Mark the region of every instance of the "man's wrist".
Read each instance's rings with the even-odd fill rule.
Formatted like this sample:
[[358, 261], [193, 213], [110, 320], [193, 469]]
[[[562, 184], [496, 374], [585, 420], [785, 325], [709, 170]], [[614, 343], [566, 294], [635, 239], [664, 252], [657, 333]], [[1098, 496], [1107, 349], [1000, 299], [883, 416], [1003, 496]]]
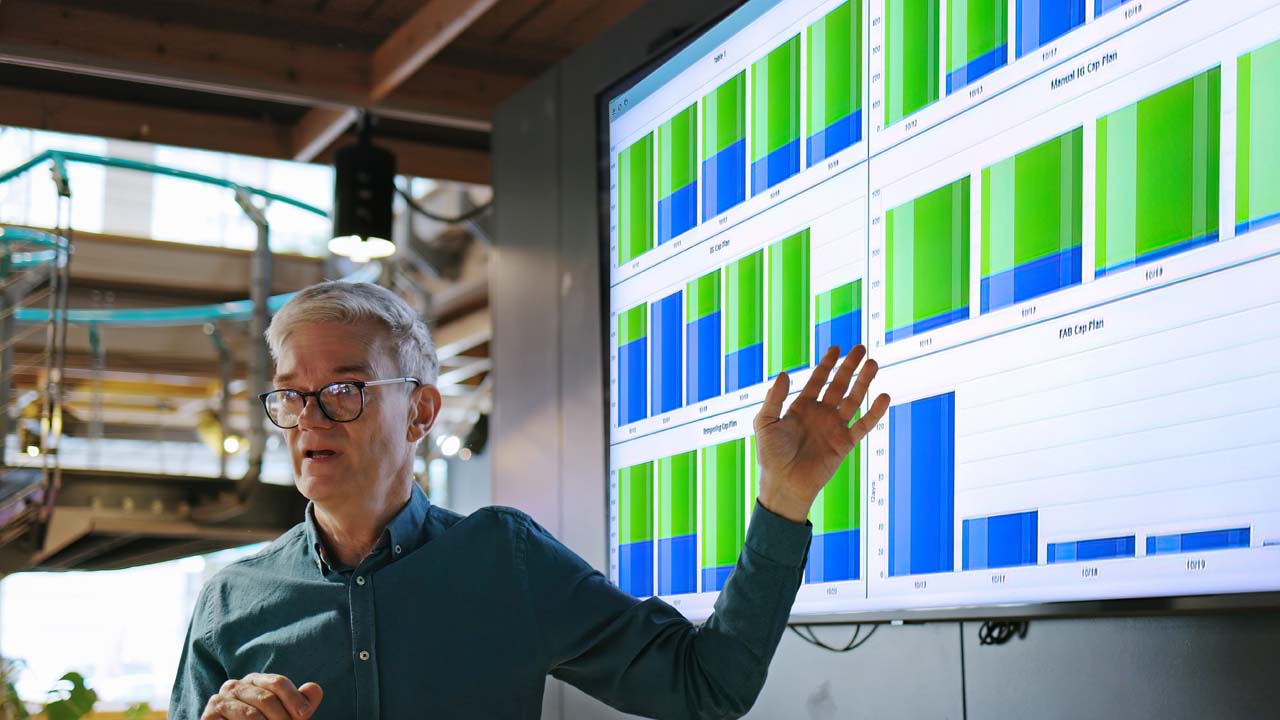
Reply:
[[798, 497], [791, 493], [776, 489], [762, 482], [758, 500], [765, 509], [779, 516], [798, 524], [805, 524], [814, 499]]

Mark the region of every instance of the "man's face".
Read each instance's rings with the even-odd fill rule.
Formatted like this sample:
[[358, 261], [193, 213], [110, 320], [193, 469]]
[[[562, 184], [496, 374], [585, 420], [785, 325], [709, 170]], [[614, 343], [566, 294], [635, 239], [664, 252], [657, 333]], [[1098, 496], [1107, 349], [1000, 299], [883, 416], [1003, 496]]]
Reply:
[[[284, 431], [291, 453], [298, 490], [308, 499], [336, 507], [345, 503], [369, 504], [410, 473], [414, 443], [430, 426], [422, 427], [421, 407], [415, 407], [415, 384], [405, 383], [366, 388], [364, 411], [354, 422], [333, 422], [321, 412], [315, 397], [309, 397], [298, 426]], [[306, 324], [293, 331], [280, 350], [273, 387], [313, 391], [337, 381], [368, 381], [397, 377], [402, 374], [391, 357], [385, 332], [373, 322], [360, 325], [326, 322]]]

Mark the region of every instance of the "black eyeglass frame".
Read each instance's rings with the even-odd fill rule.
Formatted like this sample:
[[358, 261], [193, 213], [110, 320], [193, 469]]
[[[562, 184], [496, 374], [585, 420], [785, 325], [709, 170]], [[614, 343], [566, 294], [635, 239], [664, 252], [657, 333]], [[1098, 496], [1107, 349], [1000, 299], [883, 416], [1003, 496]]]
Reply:
[[[423, 385], [422, 381], [414, 377], [402, 377], [368, 381], [336, 381], [325, 385], [318, 390], [306, 392], [290, 388], [278, 388], [262, 393], [258, 397], [269, 420], [280, 429], [286, 430], [298, 427], [302, 413], [306, 410], [308, 397], [314, 397], [322, 414], [332, 422], [344, 423], [353, 422], [362, 416], [366, 405], [365, 388], [398, 383], [412, 382], [419, 388]], [[321, 393], [332, 387], [340, 385], [350, 385], [356, 387], [360, 393], [360, 410], [356, 415], [348, 420], [339, 420], [330, 415], [321, 399]], [[299, 422], [289, 426], [282, 425], [273, 418], [267, 403], [269, 397], [282, 392], [293, 392], [302, 398], [303, 404], [302, 410], [299, 414]]]

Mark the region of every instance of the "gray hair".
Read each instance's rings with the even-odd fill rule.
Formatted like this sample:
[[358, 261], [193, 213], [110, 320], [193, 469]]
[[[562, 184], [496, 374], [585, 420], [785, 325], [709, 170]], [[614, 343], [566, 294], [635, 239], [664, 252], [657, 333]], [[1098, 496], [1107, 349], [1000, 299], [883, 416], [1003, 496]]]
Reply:
[[343, 281], [326, 281], [305, 288], [288, 301], [274, 316], [265, 334], [273, 358], [278, 359], [284, 342], [299, 325], [320, 322], [338, 322], [352, 324], [373, 321], [380, 323], [388, 333], [389, 345], [399, 366], [399, 372], [416, 378], [426, 384], [436, 384], [438, 365], [435, 347], [427, 325], [405, 301], [386, 288], [370, 283], [354, 283]]

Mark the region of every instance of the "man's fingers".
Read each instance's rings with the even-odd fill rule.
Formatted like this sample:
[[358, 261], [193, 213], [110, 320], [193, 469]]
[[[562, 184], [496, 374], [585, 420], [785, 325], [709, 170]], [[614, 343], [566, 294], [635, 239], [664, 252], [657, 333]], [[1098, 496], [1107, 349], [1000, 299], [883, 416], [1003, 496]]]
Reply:
[[212, 696], [200, 720], [261, 720], [265, 717], [270, 717], [261, 710], [238, 699], [224, 694]]
[[816, 400], [820, 389], [825, 385], [832, 369], [838, 359], [839, 352], [838, 347], [832, 346], [826, 351], [821, 360], [815, 368], [799, 396], [800, 399]]
[[856, 443], [860, 441], [869, 434], [872, 429], [882, 420], [890, 405], [890, 397], [882, 392], [873, 402], [867, 413], [851, 426], [849, 431], [851, 440]]
[[863, 365], [848, 395], [841, 402], [839, 407], [842, 417], [850, 420], [854, 413], [866, 398], [871, 383], [878, 372], [878, 365], [874, 359], [868, 359]]
[[859, 344], [848, 353], [840, 364], [831, 383], [823, 395], [822, 403], [838, 405], [845, 393], [856, 369], [866, 355], [866, 349], [864, 345]]
[[262, 689], [275, 697], [288, 714], [288, 718], [294, 720], [301, 720], [310, 716], [315, 706], [294, 684], [290, 679], [282, 675], [269, 673], [254, 673], [245, 677], [243, 682]]
[[320, 685], [313, 682], [308, 682], [299, 687], [299, 691], [306, 699], [309, 704], [311, 713], [320, 705], [323, 698], [323, 691]]
[[286, 709], [281, 699], [272, 692], [262, 687], [246, 682], [241, 682], [229, 693], [232, 698], [259, 711], [259, 716], [264, 717], [268, 720], [294, 720], [294, 716]]
[[790, 385], [788, 374], [784, 372], [778, 375], [769, 389], [766, 395], [761, 408], [756, 417], [756, 427], [759, 428], [762, 423], [767, 424], [777, 421], [781, 416], [783, 403], [789, 391]]

